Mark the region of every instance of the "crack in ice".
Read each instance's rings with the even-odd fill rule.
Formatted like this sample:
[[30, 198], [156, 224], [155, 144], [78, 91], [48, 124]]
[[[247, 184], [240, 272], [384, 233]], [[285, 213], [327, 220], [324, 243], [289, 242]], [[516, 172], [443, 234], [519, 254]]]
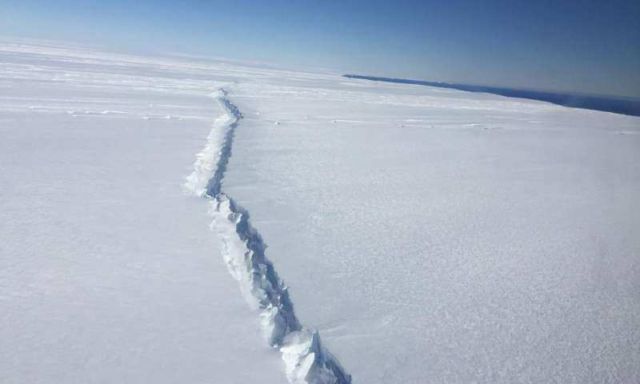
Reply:
[[207, 140], [206, 146], [196, 157], [193, 171], [186, 179], [185, 188], [192, 193], [210, 201], [210, 214], [214, 219], [211, 226], [218, 234], [222, 242], [222, 253], [229, 271], [233, 278], [238, 281], [243, 295], [250, 305], [260, 312], [261, 326], [270, 345], [279, 350], [285, 363], [288, 380], [292, 383], [327, 384], [351, 384], [351, 376], [347, 374], [338, 361], [327, 349], [322, 346], [318, 332], [303, 326], [296, 316], [286, 285], [279, 277], [273, 265], [265, 254], [266, 245], [257, 230], [250, 224], [248, 212], [236, 203], [222, 191], [221, 185], [231, 153], [234, 134], [242, 115], [238, 108], [228, 99], [226, 90], [222, 89], [212, 94], [225, 113], [216, 119]]

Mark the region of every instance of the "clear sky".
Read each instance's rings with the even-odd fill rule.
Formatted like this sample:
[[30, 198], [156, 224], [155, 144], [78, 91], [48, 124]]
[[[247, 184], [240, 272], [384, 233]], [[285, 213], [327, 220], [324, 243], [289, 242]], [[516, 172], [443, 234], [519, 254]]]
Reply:
[[294, 67], [321, 67], [341, 72], [453, 82], [640, 97], [640, 0], [575, 0], [571, 1], [467, 0], [422, 1], [308, 0], [237, 1], [197, 0], [100, 0], [0, 0], [0, 35], [79, 42], [119, 49], [150, 52], [185, 53], [264, 61]]

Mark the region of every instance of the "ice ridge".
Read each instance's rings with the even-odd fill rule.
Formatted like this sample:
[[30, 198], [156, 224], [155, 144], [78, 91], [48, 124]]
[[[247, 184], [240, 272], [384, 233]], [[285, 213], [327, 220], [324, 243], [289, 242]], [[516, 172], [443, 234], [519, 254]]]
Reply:
[[210, 200], [210, 213], [213, 218], [211, 228], [217, 232], [221, 240], [223, 257], [230, 273], [239, 284], [242, 294], [250, 305], [259, 312], [261, 327], [270, 346], [279, 350], [285, 363], [286, 376], [291, 384], [351, 384], [351, 376], [347, 374], [336, 358], [321, 344], [319, 333], [315, 330], [303, 326], [295, 314], [293, 305], [286, 286], [265, 254], [266, 245], [258, 231], [251, 225], [249, 213], [221, 190], [222, 182], [231, 153], [234, 134], [242, 115], [238, 108], [228, 99], [228, 91], [221, 89], [212, 94], [225, 113], [216, 119], [203, 150], [197, 154], [192, 173], [187, 177], [184, 186], [191, 193]]

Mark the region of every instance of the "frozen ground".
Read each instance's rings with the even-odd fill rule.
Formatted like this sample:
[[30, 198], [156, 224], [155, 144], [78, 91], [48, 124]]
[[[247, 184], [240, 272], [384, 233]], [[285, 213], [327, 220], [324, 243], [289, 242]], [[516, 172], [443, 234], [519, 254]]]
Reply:
[[[0, 383], [285, 383], [280, 360], [261, 340], [254, 314], [249, 311], [222, 262], [218, 242], [209, 229], [206, 203], [184, 195], [181, 184], [210, 129], [212, 120], [223, 112], [208, 94], [215, 88], [210, 82], [197, 78], [200, 69], [168, 62], [101, 54], [82, 50], [5, 44], [0, 47], [0, 281]], [[224, 72], [220, 67], [210, 66], [205, 72]]]
[[544, 383], [640, 383], [640, 118], [565, 108], [542, 103], [416, 86], [342, 80], [302, 82], [284, 82], [270, 86], [239, 83], [231, 96], [245, 116], [237, 130], [231, 162], [224, 182], [228, 193], [252, 213], [253, 222], [269, 244], [268, 254], [289, 285], [298, 314], [318, 327], [324, 341], [358, 382], [371, 383]]
[[[273, 327], [273, 307], [291, 314], [275, 272], [286, 281], [296, 320], [319, 331], [325, 348], [315, 349], [324, 359], [300, 359], [298, 339], [271, 337], [286, 346], [283, 357], [301, 365], [312, 360], [332, 367], [329, 349], [356, 383], [635, 383], [640, 381], [640, 134], [640, 119], [495, 96], [407, 85], [384, 84], [325, 75], [188, 59], [157, 59], [99, 53], [79, 49], [3, 43], [0, 50], [0, 264], [0, 382], [149, 382], [272, 383], [286, 381], [280, 354], [268, 349], [259, 330], [297, 332], [296, 324]], [[255, 234], [232, 221], [241, 210], [221, 205], [213, 225], [222, 242], [208, 229], [207, 207], [228, 196], [251, 213], [251, 222], [269, 247], [263, 255]], [[209, 202], [186, 195], [180, 188], [198, 153], [204, 184], [214, 199]], [[247, 308], [223, 258], [254, 308], [261, 308], [261, 320]], [[244, 276], [242, 252], [254, 252], [251, 274]], [[232, 105], [243, 118], [234, 123]]]

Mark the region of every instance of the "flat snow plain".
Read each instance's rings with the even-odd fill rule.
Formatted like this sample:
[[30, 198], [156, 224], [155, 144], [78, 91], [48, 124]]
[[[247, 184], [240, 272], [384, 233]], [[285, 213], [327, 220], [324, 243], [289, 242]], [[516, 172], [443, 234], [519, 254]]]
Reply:
[[549, 383], [639, 383], [640, 377], [640, 118], [560, 107], [544, 103], [410, 85], [322, 79], [268, 87], [239, 84], [232, 97], [246, 116], [236, 133], [232, 162], [225, 179], [226, 191], [252, 213], [254, 223], [269, 244], [268, 254], [288, 283], [299, 316], [314, 321], [326, 343], [359, 383]]
[[223, 112], [209, 95], [216, 88], [210, 79], [224, 72], [224, 65], [200, 67], [192, 63], [106, 54], [74, 48], [3, 43], [0, 48], [0, 383], [286, 383], [279, 356], [262, 343], [255, 315], [247, 308], [221, 260], [217, 238], [210, 230], [206, 202], [183, 193], [182, 184], [216, 117]]
[[286, 382], [278, 354], [265, 347], [255, 315], [249, 311], [223, 263], [216, 237], [208, 228], [207, 203], [184, 194], [180, 188], [221, 109], [208, 96], [222, 86], [243, 115], [235, 130], [231, 157], [222, 183], [224, 191], [251, 213], [251, 222], [268, 244], [267, 255], [287, 285], [298, 316], [305, 325], [318, 329], [323, 341], [357, 383], [640, 383], [640, 118], [566, 108], [544, 103], [433, 88], [344, 79], [336, 75], [286, 71], [227, 62], [114, 55], [74, 48], [5, 43], [1, 46], [0, 143], [0, 382], [209, 382], [213, 383]]

